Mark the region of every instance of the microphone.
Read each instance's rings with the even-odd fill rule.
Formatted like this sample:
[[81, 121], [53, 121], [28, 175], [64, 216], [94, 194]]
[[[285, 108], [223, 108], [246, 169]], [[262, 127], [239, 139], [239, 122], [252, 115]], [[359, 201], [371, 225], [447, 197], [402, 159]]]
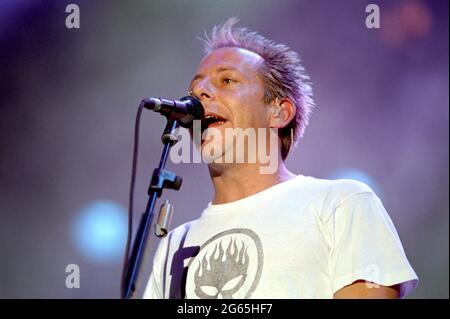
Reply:
[[160, 113], [165, 116], [169, 119], [177, 120], [182, 127], [188, 128], [192, 126], [192, 121], [196, 119], [202, 119], [204, 116], [204, 109], [201, 103], [197, 98], [190, 96], [186, 96], [178, 100], [169, 100], [161, 98], [156, 98], [152, 97], [143, 99], [142, 102], [144, 107], [150, 110]]

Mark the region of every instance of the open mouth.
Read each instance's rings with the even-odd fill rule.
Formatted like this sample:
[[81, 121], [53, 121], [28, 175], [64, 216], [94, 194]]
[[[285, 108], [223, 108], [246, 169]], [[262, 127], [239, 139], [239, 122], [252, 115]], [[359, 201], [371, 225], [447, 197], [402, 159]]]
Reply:
[[215, 127], [219, 127], [221, 125], [226, 124], [224, 123], [228, 121], [227, 120], [217, 115], [208, 115], [204, 117], [201, 122], [202, 132], [203, 133], [206, 129]]

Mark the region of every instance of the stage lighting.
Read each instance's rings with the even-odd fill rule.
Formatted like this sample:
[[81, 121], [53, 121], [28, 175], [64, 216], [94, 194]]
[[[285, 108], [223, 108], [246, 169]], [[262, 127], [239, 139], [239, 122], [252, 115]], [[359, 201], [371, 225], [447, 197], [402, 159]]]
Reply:
[[120, 262], [124, 252], [124, 247], [126, 239], [127, 223], [127, 216], [126, 211], [122, 206], [115, 202], [110, 200], [98, 200], [88, 204], [80, 209], [74, 222], [72, 232], [75, 245], [82, 255], [94, 262], [99, 263], [116, 261]]

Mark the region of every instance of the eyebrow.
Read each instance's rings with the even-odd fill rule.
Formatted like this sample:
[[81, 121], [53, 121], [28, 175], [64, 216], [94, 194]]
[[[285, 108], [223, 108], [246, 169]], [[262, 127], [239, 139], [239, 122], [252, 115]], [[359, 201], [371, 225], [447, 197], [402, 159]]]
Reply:
[[[219, 73], [227, 71], [237, 71], [237, 69], [233, 67], [223, 67], [219, 68], [214, 72]], [[190, 88], [191, 88], [194, 81], [204, 78], [205, 76], [201, 74], [196, 74], [192, 80], [191, 79]]]

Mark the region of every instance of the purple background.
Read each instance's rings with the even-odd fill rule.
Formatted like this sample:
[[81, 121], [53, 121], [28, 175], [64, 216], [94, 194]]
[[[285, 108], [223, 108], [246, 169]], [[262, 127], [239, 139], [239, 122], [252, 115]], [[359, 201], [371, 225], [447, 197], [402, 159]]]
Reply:
[[[74, 220], [84, 206], [99, 199], [110, 199], [125, 208], [127, 204], [135, 114], [140, 100], [147, 96], [178, 98], [185, 95], [188, 84], [202, 56], [201, 43], [196, 37], [235, 14], [241, 18], [239, 26], [247, 26], [274, 40], [288, 45], [299, 52], [313, 81], [317, 106], [302, 141], [289, 160], [288, 165], [293, 172], [329, 179], [345, 169], [357, 169], [371, 177], [385, 206], [396, 226], [408, 258], [421, 279], [418, 289], [409, 298], [449, 298], [449, 219], [449, 182], [448, 5], [448, 1], [363, 1], [357, 0], [335, 1], [254, 0], [212, 1], [31, 1], [2, 0], [0, 7], [0, 298], [118, 298], [121, 258], [105, 263], [94, 262], [77, 249], [71, 236]], [[176, 205], [172, 227], [196, 218], [211, 199], [212, 191], [206, 166], [201, 164], [170, 164], [168, 168], [184, 177], [184, 184], [180, 192], [166, 191], [164, 198], [168, 198]], [[165, 119], [153, 113], [145, 112], [142, 121], [139, 167], [136, 191], [136, 212], [143, 211], [146, 201], [146, 189], [151, 173], [159, 158], [161, 132]], [[381, 10], [381, 29], [367, 29], [365, 8], [368, 3], [377, 3]], [[70, 3], [78, 3], [81, 13], [81, 29], [66, 29], [66, 6]], [[67, 289], [65, 266], [73, 263], [81, 267], [80, 289]]]

